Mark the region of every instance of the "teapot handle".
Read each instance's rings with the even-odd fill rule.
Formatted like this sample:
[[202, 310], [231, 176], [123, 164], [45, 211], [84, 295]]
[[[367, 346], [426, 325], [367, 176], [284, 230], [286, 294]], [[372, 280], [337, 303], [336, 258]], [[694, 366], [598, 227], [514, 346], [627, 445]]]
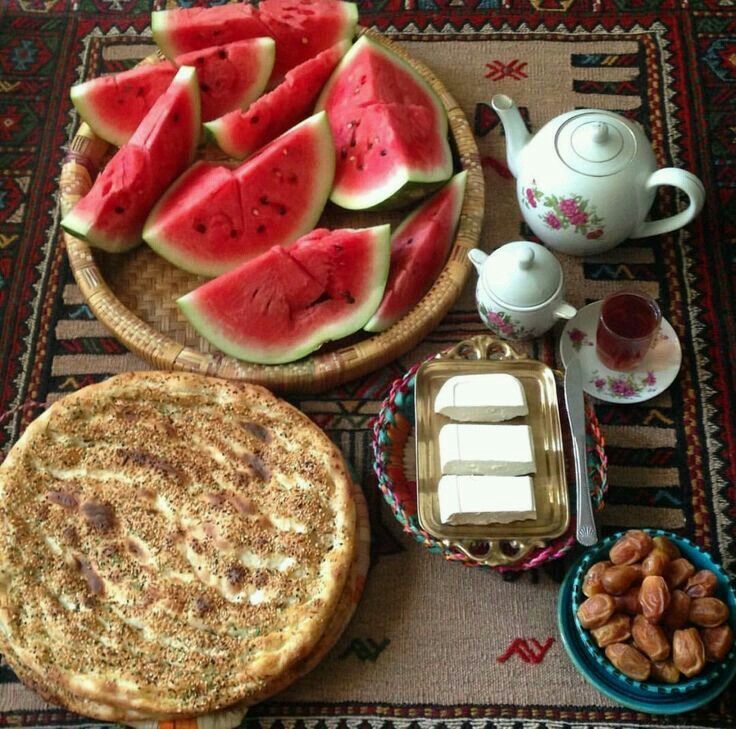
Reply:
[[646, 180], [645, 188], [650, 189], [665, 185], [677, 187], [689, 197], [689, 204], [687, 209], [669, 217], [660, 220], [644, 222], [631, 234], [630, 238], [639, 238], [658, 235], [676, 230], [688, 224], [700, 213], [705, 201], [705, 189], [698, 177], [688, 171], [676, 168], [664, 168], [656, 171]]

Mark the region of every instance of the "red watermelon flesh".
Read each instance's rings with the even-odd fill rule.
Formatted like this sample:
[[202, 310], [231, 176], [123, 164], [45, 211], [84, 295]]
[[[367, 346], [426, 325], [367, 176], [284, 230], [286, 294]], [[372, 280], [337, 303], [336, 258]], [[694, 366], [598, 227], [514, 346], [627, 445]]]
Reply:
[[467, 174], [464, 170], [455, 176], [440, 190], [405, 218], [393, 234], [391, 240], [391, 259], [389, 276], [383, 299], [376, 312], [364, 328], [372, 333], [386, 330], [409, 312], [426, 294], [443, 268], [452, 243], [462, 207]]
[[352, 39], [358, 17], [357, 4], [335, 0], [262, 0], [258, 7], [260, 19], [277, 43], [277, 55], [274, 70], [274, 78], [282, 78], [286, 72], [339, 42]]
[[249, 3], [232, 3], [210, 8], [193, 7], [152, 12], [151, 24], [154, 41], [167, 58], [172, 59], [179, 55], [226, 43], [269, 35], [264, 25], [259, 21], [257, 8]]
[[350, 46], [349, 41], [343, 41], [287, 72], [285, 80], [273, 90], [260, 98], [245, 110], [236, 110], [205, 124], [205, 131], [225, 153], [236, 159], [243, 159], [272, 140], [312, 112], [319, 93], [340, 59]]
[[171, 183], [193, 160], [201, 124], [196, 71], [190, 67], [183, 67], [178, 72], [166, 92], [158, 99], [132, 137], [110, 160], [89, 191], [62, 220], [61, 225], [69, 233], [85, 240], [90, 244], [112, 252], [126, 251], [140, 243], [143, 225], [154, 204]]
[[236, 269], [207, 283], [178, 300], [179, 307], [200, 334], [224, 352], [240, 359], [267, 364], [290, 362], [309, 354], [326, 342], [346, 336], [360, 329], [376, 309], [385, 287], [389, 260], [389, 225], [369, 229], [315, 230], [288, 248], [274, 247]]
[[198, 164], [180, 178], [157, 204], [146, 223], [143, 237], [154, 250], [177, 266], [193, 273], [210, 276], [219, 275], [260, 254], [274, 245], [288, 245], [316, 225], [328, 197], [334, 174], [334, 153], [328, 123], [324, 112], [309, 118], [274, 141], [236, 169], [214, 164]]
[[137, 127], [158, 98], [163, 94], [176, 74], [176, 68], [170, 61], [163, 61], [158, 63], [141, 65], [127, 71], [97, 78], [72, 86], [71, 91], [71, 99], [80, 116], [90, 127], [97, 136], [119, 147], [126, 143]]
[[210, 48], [177, 57], [174, 63], [167, 61], [151, 64], [144, 64], [127, 71], [97, 78], [71, 87], [71, 98], [80, 116], [99, 137], [117, 146], [125, 144], [158, 98], [165, 92], [176, 73], [177, 66], [191, 65], [197, 69], [200, 87], [201, 113], [203, 121], [215, 119], [232, 110], [248, 105], [261, 94], [267, 83], [273, 68], [275, 45], [271, 38], [258, 38]]
[[265, 0], [257, 8], [247, 3], [228, 4], [207, 8], [172, 9], [152, 12], [152, 29], [154, 39], [167, 58], [219, 44], [267, 35], [276, 41], [276, 60], [272, 78], [279, 80], [290, 69], [339, 42], [353, 37], [358, 16], [356, 4], [339, 0]]
[[401, 208], [426, 195], [452, 174], [452, 158], [447, 138], [447, 116], [438, 98], [422, 77], [390, 50], [363, 35], [351, 48], [341, 61], [322, 93], [316, 107], [327, 111], [336, 147], [337, 165], [332, 201], [347, 209]]

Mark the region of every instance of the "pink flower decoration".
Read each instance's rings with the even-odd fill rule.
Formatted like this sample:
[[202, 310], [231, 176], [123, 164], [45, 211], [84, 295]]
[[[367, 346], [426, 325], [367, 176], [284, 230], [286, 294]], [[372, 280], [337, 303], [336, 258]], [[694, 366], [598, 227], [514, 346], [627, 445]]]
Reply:
[[569, 216], [569, 219], [572, 224], [577, 226], [580, 225], [585, 225], [588, 221], [588, 214], [582, 211], [579, 211]]
[[559, 220], [553, 213], [550, 212], [545, 216], [544, 221], [552, 228], [558, 231], [561, 227], [561, 224]]
[[644, 383], [649, 386], [651, 386], [655, 385], [657, 381], [655, 375], [653, 371], [648, 371], [648, 372], [644, 380]]
[[590, 232], [586, 235], [586, 238], [592, 240], [597, 239], [601, 237], [604, 231], [603, 230], [599, 228]]
[[537, 202], [533, 190], [530, 188], [526, 188], [526, 195], [527, 201], [531, 207], [537, 207]]
[[565, 215], [571, 218], [579, 212], [579, 208], [577, 203], [574, 199], [570, 198], [563, 198], [559, 204], [560, 211]]
[[594, 384], [596, 388], [596, 389], [601, 390], [605, 385], [605, 379], [601, 378], [597, 378], [594, 380]]
[[636, 392], [628, 381], [621, 379], [614, 379], [611, 383], [611, 389], [613, 393], [622, 397], [632, 397]]
[[575, 343], [584, 341], [586, 336], [585, 332], [577, 328], [572, 328], [568, 333], [570, 340]]

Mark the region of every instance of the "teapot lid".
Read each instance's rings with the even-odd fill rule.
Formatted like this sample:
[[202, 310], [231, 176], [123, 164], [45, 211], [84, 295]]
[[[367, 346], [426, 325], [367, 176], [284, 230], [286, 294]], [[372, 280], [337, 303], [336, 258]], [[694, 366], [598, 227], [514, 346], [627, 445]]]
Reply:
[[539, 244], [527, 241], [515, 241], [501, 246], [491, 254], [483, 267], [483, 285], [493, 297], [512, 307], [523, 308], [534, 307], [547, 301], [555, 294], [562, 280], [562, 269], [560, 264], [551, 252]]
[[601, 177], [615, 174], [628, 165], [637, 153], [637, 140], [631, 125], [619, 115], [608, 112], [591, 110], [582, 112], [566, 120], [556, 132], [555, 145], [558, 156], [571, 169], [584, 175]]

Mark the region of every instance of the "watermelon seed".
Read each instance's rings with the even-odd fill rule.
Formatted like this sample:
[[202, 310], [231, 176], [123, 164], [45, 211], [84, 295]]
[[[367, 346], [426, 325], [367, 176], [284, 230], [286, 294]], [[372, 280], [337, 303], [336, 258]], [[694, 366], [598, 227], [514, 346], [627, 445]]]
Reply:
[[124, 208], [121, 206], [116, 206], [114, 209], [115, 213], [121, 215], [125, 213], [125, 208]]
[[355, 303], [355, 298], [351, 295], [349, 291], [344, 291], [340, 293], [340, 295], [347, 303], [351, 304]]
[[258, 115], [254, 115], [251, 119], [251, 124], [257, 124], [259, 121], [259, 117]]
[[173, 114], [172, 119], [174, 122], [178, 122], [180, 118], [180, 116], [178, 112]]
[[139, 87], [137, 91], [137, 95], [138, 97], [142, 97], [145, 96], [145, 90], [143, 87]]
[[287, 211], [286, 207], [282, 205], [278, 205], [277, 210], [278, 214], [281, 216], [285, 215]]
[[373, 148], [373, 143], [369, 141], [367, 146], [369, 150]]
[[254, 207], [251, 211], [253, 216], [259, 216], [260, 213], [258, 209]]
[[237, 230], [233, 229], [231, 229], [230, 233], [230, 237], [232, 238], [236, 238], [238, 237], [238, 233]]
[[356, 139], [353, 137], [350, 141], [350, 147], [355, 147], [356, 145]]
[[290, 184], [297, 184], [298, 179], [296, 174], [291, 173], [287, 179]]
[[365, 84], [367, 79], [366, 75], [362, 75], [360, 79], [360, 84], [363, 85]]
[[407, 240], [406, 245], [411, 245], [413, 242], [413, 237], [411, 237]]
[[259, 234], [265, 233], [266, 229], [266, 226], [262, 224], [261, 224], [256, 229]]
[[383, 149], [380, 153], [381, 156], [386, 156], [387, 154], [387, 150]]
[[344, 146], [341, 150], [341, 158], [345, 159], [347, 156], [347, 148], [345, 147]]
[[365, 168], [364, 167], [363, 163], [358, 163], [357, 165], [357, 169], [360, 171], [361, 171]]
[[208, 85], [203, 83], [204, 84], [200, 84], [200, 87], [201, 91], [206, 93], [209, 92], [210, 88]]
[[197, 232], [201, 234], [205, 234], [207, 229], [206, 225], [202, 223], [196, 223], [194, 227]]
[[260, 203], [263, 205], [267, 205], [269, 204], [269, 200], [267, 196], [263, 195], [260, 199]]
[[218, 57], [221, 59], [226, 59], [228, 56], [227, 51], [223, 49], [221, 49], [218, 53]]
[[310, 304], [310, 308], [326, 302], [332, 300], [328, 293], [325, 291], [316, 299]]

